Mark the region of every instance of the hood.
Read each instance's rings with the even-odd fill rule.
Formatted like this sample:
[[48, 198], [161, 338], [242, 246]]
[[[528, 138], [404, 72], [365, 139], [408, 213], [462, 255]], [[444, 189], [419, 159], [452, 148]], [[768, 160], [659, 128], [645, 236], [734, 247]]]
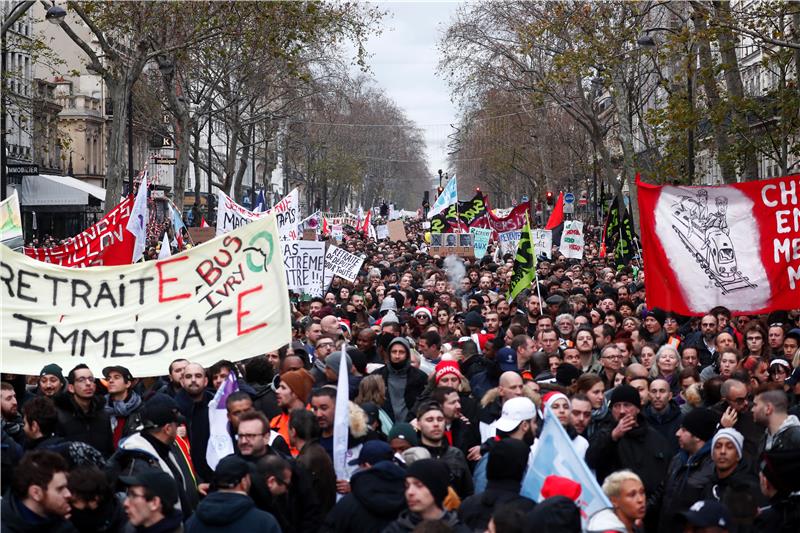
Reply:
[[237, 520], [254, 507], [254, 501], [248, 496], [241, 494], [221, 492], [215, 492], [210, 494], [201, 502], [196, 511], [196, 515], [199, 520], [205, 524], [211, 526], [228, 526], [233, 522]]
[[254, 392], [253, 398], [256, 399], [263, 397], [273, 390], [271, 384], [251, 384], [253, 388]]
[[372, 513], [378, 516], [389, 518], [395, 517], [406, 505], [404, 493], [405, 471], [397, 465], [389, 461], [381, 461], [368, 470], [356, 473], [351, 480], [351, 487], [354, 497]]
[[789, 415], [784, 421], [778, 429], [775, 434], [776, 436], [787, 430], [792, 427], [800, 427], [800, 419], [795, 415]]
[[627, 529], [620, 519], [616, 515], [612, 509], [602, 509], [589, 518], [586, 529], [587, 533], [605, 533], [612, 532], [627, 533]]

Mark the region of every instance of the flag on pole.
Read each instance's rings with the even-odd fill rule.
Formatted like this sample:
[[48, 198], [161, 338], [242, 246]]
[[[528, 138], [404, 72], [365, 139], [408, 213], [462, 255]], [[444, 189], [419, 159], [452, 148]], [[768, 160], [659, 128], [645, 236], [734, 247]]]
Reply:
[[509, 292], [507, 300], [511, 301], [524, 290], [530, 288], [531, 284], [536, 278], [536, 269], [537, 263], [534, 242], [530, 225], [530, 219], [526, 219], [526, 223], [521, 232], [520, 239], [518, 243], [513, 268], [513, 274], [509, 286]]
[[428, 213], [428, 219], [432, 218], [440, 213], [450, 206], [458, 201], [457, 180], [455, 174], [447, 183], [441, 194], [439, 195]]
[[266, 207], [266, 201], [263, 189], [258, 192], [258, 194], [255, 207], [253, 211], [255, 213], [260, 213], [265, 211]]
[[605, 508], [611, 508], [611, 504], [586, 464], [577, 454], [570, 438], [556, 416], [546, 407], [549, 412], [545, 417], [542, 432], [537, 442], [522, 483], [521, 495], [538, 502], [542, 500], [541, 491], [545, 478], [553, 474], [570, 479], [580, 484], [582, 489], [576, 504], [580, 510], [582, 521], [585, 527], [590, 516]]
[[349, 369], [346, 362], [347, 347], [346, 343], [341, 346], [342, 357], [341, 357], [338, 371], [337, 392], [335, 406], [334, 431], [333, 438], [333, 464], [337, 479], [347, 480], [349, 477], [347, 463], [348, 438], [349, 430]]
[[226, 401], [229, 395], [239, 390], [238, 382], [234, 373], [231, 372], [215, 393], [215, 395], [208, 405], [209, 429], [210, 435], [206, 452], [206, 462], [213, 471], [220, 459], [234, 453], [233, 441], [228, 431], [228, 423]]
[[165, 230], [164, 236], [162, 240], [161, 247], [158, 254], [158, 260], [162, 259], [172, 256], [171, 251], [169, 238], [167, 233]]
[[130, 233], [134, 235], [136, 240], [134, 246], [131, 263], [135, 263], [141, 259], [146, 248], [147, 232], [147, 225], [149, 218], [149, 213], [147, 201], [147, 173], [143, 173], [142, 178], [126, 228]]
[[364, 221], [360, 228], [360, 230], [364, 235], [369, 236], [369, 231], [371, 227], [371, 219], [372, 209], [368, 210], [364, 219]]
[[175, 237], [173, 241], [175, 246], [178, 250], [182, 250], [184, 248], [183, 235], [183, 230], [185, 227], [181, 215], [174, 204], [170, 201], [169, 205], [171, 210], [171, 220], [175, 233]]
[[204, 217], [203, 215], [201, 218], [200, 226], [201, 228], [205, 228], [209, 227], [209, 226]]

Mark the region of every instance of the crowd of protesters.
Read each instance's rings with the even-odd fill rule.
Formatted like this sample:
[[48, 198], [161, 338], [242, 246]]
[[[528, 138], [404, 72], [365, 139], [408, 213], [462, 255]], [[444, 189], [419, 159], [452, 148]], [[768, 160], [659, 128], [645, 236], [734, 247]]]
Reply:
[[[367, 258], [354, 284], [336, 277], [322, 298], [293, 298], [293, 341], [279, 350], [234, 363], [237, 354], [220, 354], [221, 360], [209, 369], [181, 358], [165, 363], [162, 378], [133, 376], [124, 366], [108, 366], [100, 376], [84, 365], [47, 364], [37, 376], [2, 375], [2, 531], [169, 532], [177, 531], [316, 532], [581, 531], [581, 485], [563, 476], [546, 477], [538, 503], [520, 495], [522, 482], [547, 416], [556, 417], [613, 506], [585, 520], [584, 531], [670, 531], [800, 532], [800, 308], [761, 316], [734, 315], [721, 306], [700, 317], [680, 317], [645, 304], [645, 274], [638, 263], [615, 265], [612, 257], [599, 258], [597, 233], [590, 229], [583, 260], [539, 259], [537, 283], [513, 300], [506, 299], [514, 257], [489, 253], [482, 261], [450, 259], [429, 255], [420, 221], [407, 221], [408, 242], [369, 241], [349, 230], [342, 247]], [[210, 436], [208, 405], [217, 387], [233, 372], [240, 388], [227, 398], [228, 429], [235, 452], [211, 468], [205, 458]], [[338, 374], [343, 357], [349, 373], [348, 475], [337, 476], [332, 462]]]

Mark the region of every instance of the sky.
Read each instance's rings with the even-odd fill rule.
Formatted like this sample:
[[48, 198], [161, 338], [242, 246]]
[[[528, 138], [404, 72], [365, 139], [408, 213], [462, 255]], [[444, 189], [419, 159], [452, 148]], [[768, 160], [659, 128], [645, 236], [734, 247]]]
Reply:
[[370, 56], [367, 61], [378, 86], [405, 112], [407, 117], [423, 130], [426, 143], [426, 160], [434, 178], [438, 169], [448, 170], [446, 164], [448, 135], [453, 131], [450, 126], [457, 119], [457, 106], [452, 102], [447, 82], [438, 76], [436, 70], [439, 59], [437, 44], [458, 6], [458, 2], [409, 1], [405, 2], [375, 2], [387, 14], [382, 21], [383, 33], [371, 38], [366, 45]]

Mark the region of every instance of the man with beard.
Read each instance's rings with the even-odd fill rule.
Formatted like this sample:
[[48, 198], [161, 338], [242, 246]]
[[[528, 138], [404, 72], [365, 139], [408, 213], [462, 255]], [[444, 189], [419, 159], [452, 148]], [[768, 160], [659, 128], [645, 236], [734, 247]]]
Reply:
[[404, 337], [396, 337], [388, 344], [388, 364], [378, 369], [373, 373], [382, 377], [386, 386], [386, 400], [383, 406], [384, 411], [396, 422], [409, 421], [413, 416], [412, 409], [417, 399], [423, 391], [427, 383], [427, 377], [425, 373], [411, 365], [411, 352], [410, 345]]
[[528, 329], [527, 333], [530, 337], [534, 337], [536, 333], [536, 323], [537, 319], [541, 314], [541, 301], [534, 291], [528, 297], [526, 304], [528, 323]]
[[594, 334], [591, 328], [587, 327], [582, 327], [577, 330], [575, 340], [575, 346], [578, 351], [580, 359], [580, 365], [578, 368], [584, 373], [598, 373], [601, 367], [597, 361], [595, 355], [595, 341]]
[[182, 377], [182, 390], [175, 395], [175, 400], [181, 413], [186, 419], [188, 438], [190, 444], [192, 462], [200, 478], [205, 481], [210, 480], [213, 473], [206, 460], [206, 450], [210, 436], [210, 432], [208, 412], [208, 405], [214, 394], [207, 389], [208, 382], [206, 370], [198, 363], [189, 363], [185, 368]]
[[133, 390], [133, 378], [129, 370], [122, 366], [111, 366], [103, 369], [103, 374], [106, 379], [109, 394], [105, 397], [106, 403], [106, 410], [110, 415], [114, 446], [116, 448], [121, 437], [132, 434], [141, 421], [139, 414], [143, 404], [141, 396]]
[[0, 516], [3, 531], [45, 531], [53, 533], [74, 531], [73, 526], [66, 520], [71, 510], [69, 503], [71, 495], [67, 485], [68, 464], [59, 454], [43, 450], [31, 452], [25, 455], [15, 469], [12, 486], [12, 492], [3, 498]]
[[440, 405], [434, 402], [429, 402], [421, 407], [417, 413], [417, 422], [419, 426], [421, 446], [429, 451], [433, 459], [439, 459], [449, 467], [450, 477], [450, 485], [462, 499], [472, 494], [474, 489], [469, 467], [462, 451], [450, 445], [445, 437], [445, 417]]
[[496, 309], [500, 323], [500, 324], [503, 329], [507, 329], [510, 324], [510, 317], [511, 309], [509, 303], [504, 299], [500, 299], [497, 303]]
[[[96, 466], [83, 465], [72, 469], [69, 474], [68, 485], [71, 495], [70, 504], [72, 509], [70, 521], [80, 533], [117, 533], [125, 527], [126, 517], [122, 502], [118, 500], [113, 490], [113, 485], [106, 473]], [[166, 477], [164, 481], [166, 485], [175, 485], [168, 475], [158, 472]], [[181, 519], [180, 513], [176, 513], [176, 519], [179, 524]]]
[[59, 424], [58, 433], [66, 439], [83, 442], [95, 448], [107, 458], [114, 452], [113, 437], [109, 415], [105, 412], [103, 398], [96, 395], [96, 382], [91, 370], [84, 364], [79, 364], [68, 373], [68, 394], [58, 395], [54, 398], [58, 414]]
[[18, 409], [18, 404], [15, 391], [13, 386], [4, 381], [0, 383], [0, 410], [2, 414], [2, 431], [14, 439], [18, 444], [22, 443], [24, 435], [23, 426], [23, 420]]
[[474, 424], [462, 413], [461, 398], [457, 389], [447, 386], [439, 386], [431, 393], [431, 400], [441, 406], [445, 419], [445, 436], [448, 443], [462, 451], [466, 457], [472, 448], [480, 446], [480, 434], [476, 424]]
[[571, 409], [570, 418], [571, 424], [579, 435], [585, 436], [586, 429], [591, 421], [592, 404], [588, 397], [582, 393], [578, 393], [571, 399]]
[[713, 364], [717, 350], [715, 340], [718, 332], [717, 325], [717, 320], [714, 315], [708, 314], [702, 317], [700, 323], [700, 331], [696, 332], [685, 339], [684, 344], [688, 346], [692, 346], [696, 348], [701, 368]]
[[64, 389], [65, 381], [61, 367], [54, 362], [43, 367], [39, 375], [38, 384], [39, 393], [48, 397], [53, 398]]

